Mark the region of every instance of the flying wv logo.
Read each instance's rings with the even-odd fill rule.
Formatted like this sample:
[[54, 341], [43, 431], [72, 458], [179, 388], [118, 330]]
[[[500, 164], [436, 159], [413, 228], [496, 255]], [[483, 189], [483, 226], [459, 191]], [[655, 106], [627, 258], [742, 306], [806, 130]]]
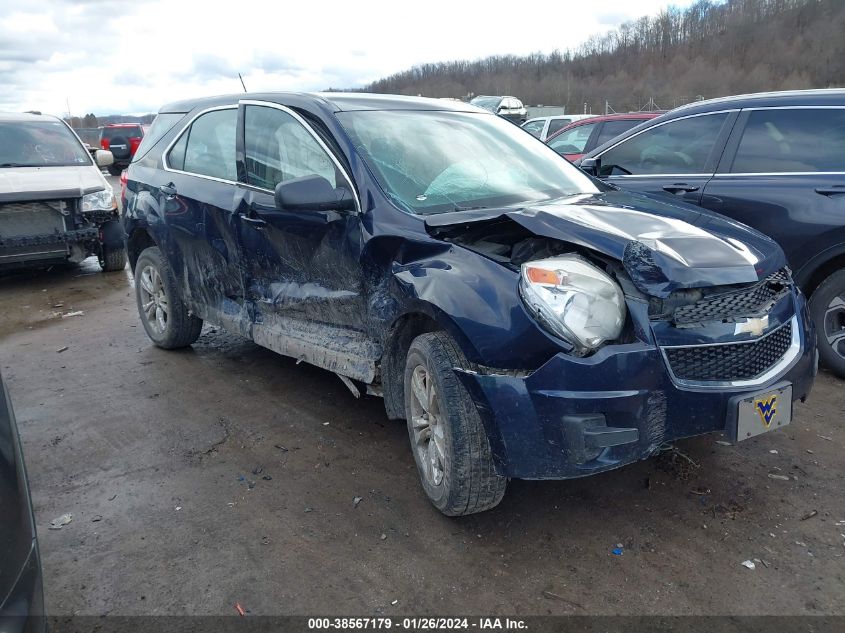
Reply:
[[755, 401], [755, 406], [764, 426], [768, 429], [776, 415], [777, 411], [776, 405], [777, 399], [777, 395], [774, 395], [767, 399], [759, 399]]

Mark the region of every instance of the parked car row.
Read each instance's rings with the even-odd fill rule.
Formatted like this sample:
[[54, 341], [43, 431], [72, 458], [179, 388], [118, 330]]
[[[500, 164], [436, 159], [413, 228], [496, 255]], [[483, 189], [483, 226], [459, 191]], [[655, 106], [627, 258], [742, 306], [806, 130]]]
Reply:
[[659, 115], [655, 113], [632, 113], [628, 114], [615, 114], [591, 117], [574, 122], [549, 137], [545, 142], [555, 151], [571, 161], [576, 160], [588, 152], [647, 120], [654, 118]]
[[[588, 176], [543, 143], [490, 112], [459, 102], [382, 95], [273, 93], [236, 95], [172, 103], [162, 108], [128, 170], [122, 218], [141, 322], [152, 343], [167, 350], [193, 344], [206, 321], [252, 339], [255, 343], [337, 373], [353, 393], [382, 394], [388, 418], [405, 420], [422, 487], [433, 505], [447, 515], [469, 514], [496, 506], [510, 478], [562, 479], [607, 471], [655, 454], [665, 442], [720, 430], [737, 442], [791, 423], [793, 404], [808, 396], [818, 365], [814, 327], [781, 248], [765, 234], [719, 214], [706, 214], [677, 197], [640, 195]], [[639, 146], [612, 161], [626, 175], [660, 157], [692, 164], [707, 150], [705, 131], [699, 127], [657, 152]], [[604, 144], [598, 151], [612, 153], [624, 145]]]

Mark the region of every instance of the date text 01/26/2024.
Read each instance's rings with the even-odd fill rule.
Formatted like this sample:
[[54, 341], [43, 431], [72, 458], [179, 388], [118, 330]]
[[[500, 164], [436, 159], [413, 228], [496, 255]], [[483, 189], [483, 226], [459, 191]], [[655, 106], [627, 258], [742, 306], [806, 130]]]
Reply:
[[457, 618], [413, 617], [397, 619], [386, 617], [350, 617], [346, 618], [308, 618], [308, 630], [341, 630], [396, 629], [410, 631], [473, 630], [523, 630], [527, 628], [525, 621], [520, 619], [490, 617], [472, 618]]

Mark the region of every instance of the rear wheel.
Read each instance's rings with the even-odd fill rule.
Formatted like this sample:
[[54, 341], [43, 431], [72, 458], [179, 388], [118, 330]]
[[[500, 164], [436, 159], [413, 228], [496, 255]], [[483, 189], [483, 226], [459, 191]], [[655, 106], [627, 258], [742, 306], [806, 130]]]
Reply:
[[140, 317], [145, 330], [155, 345], [167, 349], [173, 349], [188, 346], [196, 341], [201, 332], [203, 321], [190, 313], [183, 300], [172, 272], [159, 248], [153, 246], [143, 251], [139, 257], [135, 269], [135, 281], [136, 299]]
[[455, 374], [453, 367], [470, 368], [469, 364], [451, 337], [442, 331], [420, 335], [412, 342], [408, 353], [404, 378], [406, 418], [412, 450], [423, 488], [433, 505], [444, 514], [452, 516], [471, 514], [495, 507], [503, 498], [508, 480], [496, 474], [488, 438], [475, 405]]
[[840, 377], [845, 379], [845, 270], [838, 270], [826, 278], [813, 293], [809, 302], [810, 315], [816, 325], [819, 356], [823, 364]]

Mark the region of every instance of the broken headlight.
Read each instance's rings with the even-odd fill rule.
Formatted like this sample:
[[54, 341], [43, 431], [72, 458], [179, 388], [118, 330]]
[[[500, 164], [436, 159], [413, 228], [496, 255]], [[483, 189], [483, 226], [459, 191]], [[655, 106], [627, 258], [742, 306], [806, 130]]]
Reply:
[[109, 211], [116, 208], [116, 201], [112, 190], [109, 186], [107, 189], [84, 195], [82, 198], [82, 212], [101, 211], [105, 210]]
[[620, 288], [609, 275], [576, 255], [564, 255], [548, 259], [533, 261], [521, 264], [520, 291], [524, 301], [531, 312], [546, 328], [556, 335], [573, 344], [579, 353], [585, 353], [595, 349], [605, 342], [619, 337], [626, 317], [626, 307], [623, 294]]

